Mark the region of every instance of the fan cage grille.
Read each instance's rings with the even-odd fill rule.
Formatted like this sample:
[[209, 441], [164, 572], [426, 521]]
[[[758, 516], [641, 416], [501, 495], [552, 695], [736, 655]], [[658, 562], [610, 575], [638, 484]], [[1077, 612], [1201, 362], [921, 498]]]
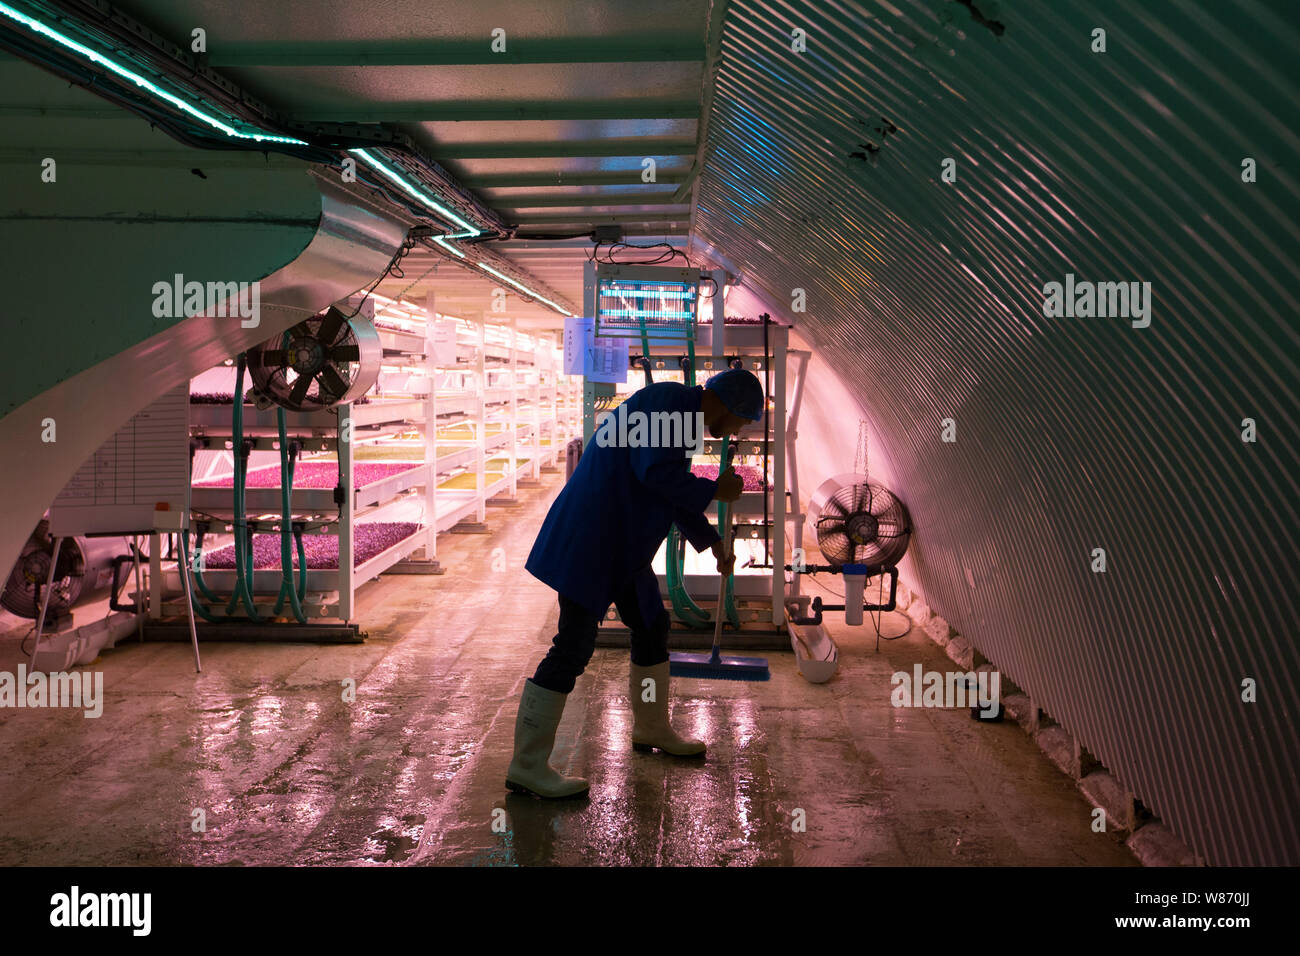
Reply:
[[[354, 316], [350, 319], [334, 306], [323, 313], [307, 318], [276, 338], [249, 350], [249, 372], [256, 389], [282, 407], [296, 411], [313, 411], [333, 407], [354, 391], [358, 391], [363, 371], [362, 351]], [[305, 338], [320, 346], [322, 358], [318, 366], [304, 375], [293, 368], [296, 346]]]
[[[849, 563], [865, 564], [871, 573], [895, 566], [906, 552], [910, 540], [911, 526], [905, 507], [889, 490], [876, 485], [862, 483], [838, 489], [826, 502], [816, 522], [818, 545], [828, 563], [837, 567]], [[855, 531], [874, 526], [873, 533], [865, 540], [855, 538]], [[862, 515], [870, 515], [871, 521], [853, 520]]]
[[[31, 540], [10, 572], [0, 599], [0, 605], [13, 614], [28, 619], [36, 619], [48, 574], [52, 542], [37, 544]], [[80, 539], [68, 537], [63, 539], [47, 609], [47, 615], [57, 616], [69, 610], [78, 601], [84, 584], [85, 558]]]

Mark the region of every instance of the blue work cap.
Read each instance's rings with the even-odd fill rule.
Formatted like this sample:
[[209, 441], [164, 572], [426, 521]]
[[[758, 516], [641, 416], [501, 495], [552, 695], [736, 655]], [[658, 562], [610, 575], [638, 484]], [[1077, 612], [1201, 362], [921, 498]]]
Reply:
[[729, 412], [752, 421], [761, 421], [764, 413], [764, 396], [762, 386], [755, 374], [741, 368], [730, 368], [706, 380], [706, 387], [717, 395]]

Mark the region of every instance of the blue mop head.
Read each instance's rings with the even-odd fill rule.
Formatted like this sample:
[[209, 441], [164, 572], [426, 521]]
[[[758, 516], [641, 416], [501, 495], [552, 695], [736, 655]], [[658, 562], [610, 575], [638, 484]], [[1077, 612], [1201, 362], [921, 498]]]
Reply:
[[675, 652], [670, 654], [670, 676], [692, 679], [720, 679], [744, 681], [766, 681], [771, 679], [767, 659], [758, 657], [745, 657], [699, 653]]

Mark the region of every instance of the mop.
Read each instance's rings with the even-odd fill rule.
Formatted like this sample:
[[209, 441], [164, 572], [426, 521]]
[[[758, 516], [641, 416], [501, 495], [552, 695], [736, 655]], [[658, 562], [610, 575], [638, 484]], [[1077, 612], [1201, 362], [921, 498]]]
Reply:
[[[715, 615], [714, 637], [711, 653], [670, 652], [670, 676], [699, 679], [720, 679], [754, 681], [765, 681], [771, 679], [767, 659], [759, 657], [725, 656], [721, 654], [720, 643], [729, 575], [720, 573], [719, 592]], [[729, 503], [719, 502], [719, 531], [722, 536], [726, 557], [732, 558], [733, 545]], [[719, 471], [723, 473], [730, 464], [730, 456], [724, 451], [727, 461]]]

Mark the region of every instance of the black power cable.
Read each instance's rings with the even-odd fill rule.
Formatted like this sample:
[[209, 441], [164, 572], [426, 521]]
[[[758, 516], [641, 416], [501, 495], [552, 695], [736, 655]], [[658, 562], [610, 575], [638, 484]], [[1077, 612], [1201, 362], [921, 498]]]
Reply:
[[[768, 493], [769, 488], [775, 495], [775, 490], [769, 482], [771, 425], [770, 421], [771, 397], [771, 360], [768, 325], [770, 321], [770, 314], [764, 313], [761, 317], [763, 321], [763, 330], [765, 377], [764, 414], [765, 433], [764, 438], [764, 457], [763, 480], [765, 486], [763, 495], [764, 517], [765, 550], [767, 557], [767, 565], [771, 566], [777, 564], [777, 559], [772, 556], [772, 536], [769, 522]], [[783, 586], [785, 573], [781, 572]], [[784, 553], [779, 559], [784, 562]]]
[[[596, 240], [589, 260], [610, 265], [656, 265], [672, 261], [679, 256], [684, 260], [689, 269], [692, 265], [689, 256], [684, 252], [666, 241], [652, 244], [640, 245], [623, 241], [611, 242], [604, 240]], [[641, 259], [615, 259], [616, 251], [621, 249], [644, 251], [651, 250], [662, 250], [651, 258]], [[609, 246], [602, 258], [601, 254], [601, 246]]]
[[379, 285], [390, 276], [400, 279], [405, 277], [405, 273], [401, 269], [399, 263], [411, 250], [415, 244], [415, 240], [408, 234], [403, 243], [388, 264], [384, 271], [364, 293], [355, 311], [351, 314], [346, 316], [347, 320], [354, 318], [361, 312], [365, 302]]

